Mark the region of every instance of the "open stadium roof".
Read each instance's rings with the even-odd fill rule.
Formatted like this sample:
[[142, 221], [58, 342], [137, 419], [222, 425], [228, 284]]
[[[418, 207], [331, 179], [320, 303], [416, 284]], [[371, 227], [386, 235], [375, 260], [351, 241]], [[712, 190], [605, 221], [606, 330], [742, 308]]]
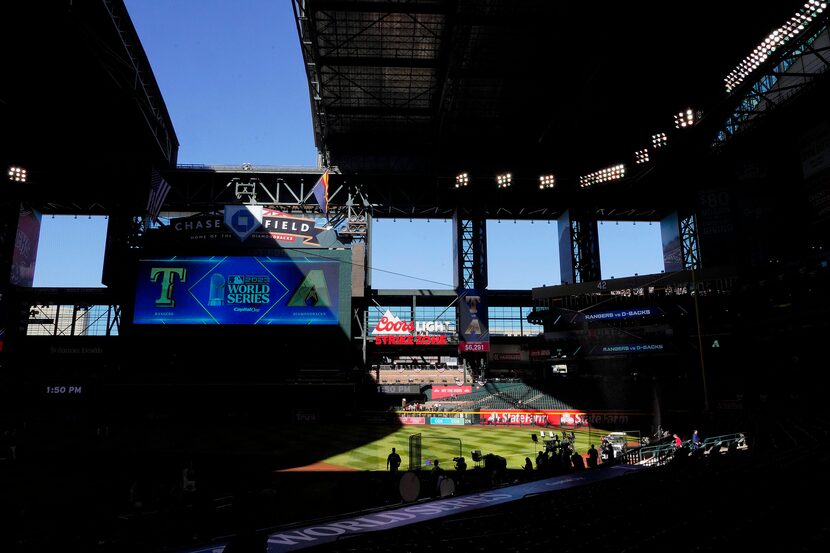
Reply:
[[522, 171], [535, 175], [550, 173], [574, 180], [580, 175], [633, 159], [635, 151], [651, 146], [651, 135], [674, 128], [674, 116], [688, 108], [718, 109], [729, 101], [723, 79], [767, 36], [797, 12], [806, 2], [788, 0], [759, 7], [723, 1], [594, 3], [539, 0], [293, 0], [307, 70], [317, 144], [330, 163], [345, 172], [443, 175], [452, 177], [462, 171], [492, 175], [509, 170], [519, 179]]
[[[361, 183], [379, 212], [394, 216], [404, 204], [414, 215], [447, 213], [473, 196], [493, 214], [517, 217], [556, 217], [561, 209], [580, 202], [599, 208], [613, 207], [614, 218], [636, 206], [639, 218], [659, 218], [661, 208], [675, 209], [677, 202], [671, 197], [658, 206], [665, 181], [697, 182], [685, 166], [701, 156], [677, 155], [678, 140], [671, 136], [677, 115], [702, 108], [704, 124], [682, 134], [707, 147], [721, 134], [727, 139], [757, 117], [757, 101], [738, 113], [746, 87], [758, 81], [746, 75], [747, 63], [756, 64], [760, 44], [813, 0], [784, 0], [761, 10], [730, 2], [595, 3], [537, 0], [292, 0], [307, 72], [316, 142], [328, 164], [343, 172], [342, 183]], [[139, 208], [145, 201], [149, 167], [175, 168], [178, 144], [166, 107], [122, 0], [66, 2], [45, 5], [15, 2], [0, 7], [3, 20], [12, 22], [0, 38], [7, 78], [0, 81], [0, 119], [5, 129], [0, 158], [30, 168], [29, 180], [41, 186], [28, 188], [26, 200], [48, 213], [105, 213], [113, 201]], [[671, 146], [659, 152], [664, 160], [675, 154], [681, 170], [635, 165], [635, 151], [655, 158], [653, 135], [668, 131]], [[638, 182], [635, 202], [633, 186], [601, 186], [576, 198], [562, 196], [616, 177], [619, 165], [625, 164], [624, 178]], [[493, 184], [461, 196], [452, 190], [457, 174], [467, 172], [472, 183], [485, 176]], [[817, 66], [830, 60], [824, 40], [808, 54]], [[790, 69], [785, 94], [792, 94], [794, 80], [807, 80], [799, 64]], [[511, 173], [511, 194], [495, 189], [495, 175]], [[555, 175], [556, 191], [539, 191], [539, 177]], [[208, 172], [185, 171], [192, 179], [207, 178]], [[187, 178], [167, 174], [176, 189]]]

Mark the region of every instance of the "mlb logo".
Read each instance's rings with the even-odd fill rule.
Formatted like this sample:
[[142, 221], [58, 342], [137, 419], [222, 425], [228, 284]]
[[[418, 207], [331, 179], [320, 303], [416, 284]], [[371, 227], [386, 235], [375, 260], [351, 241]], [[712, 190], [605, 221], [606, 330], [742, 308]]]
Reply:
[[243, 276], [239, 275], [232, 275], [228, 277], [228, 284], [234, 285], [239, 284], [244, 284], [244, 280]]
[[259, 206], [233, 205], [227, 205], [224, 210], [225, 218], [225, 224], [242, 242], [246, 239], [261, 226], [263, 215], [263, 208]]

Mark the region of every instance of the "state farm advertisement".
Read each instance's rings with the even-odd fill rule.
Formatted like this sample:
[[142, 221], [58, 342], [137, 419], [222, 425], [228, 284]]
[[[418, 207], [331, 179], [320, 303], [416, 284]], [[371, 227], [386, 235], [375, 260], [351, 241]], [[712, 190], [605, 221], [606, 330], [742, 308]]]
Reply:
[[432, 399], [439, 399], [471, 393], [472, 391], [472, 385], [440, 386], [432, 385]]
[[480, 410], [480, 421], [482, 424], [501, 425], [537, 425], [542, 426], [549, 425], [563, 427], [567, 427], [588, 426], [587, 418], [585, 413], [570, 411], [523, 411], [493, 410]]
[[399, 416], [399, 420], [401, 424], [406, 425], [422, 425], [426, 424], [426, 418], [422, 416], [421, 417], [413, 416]]

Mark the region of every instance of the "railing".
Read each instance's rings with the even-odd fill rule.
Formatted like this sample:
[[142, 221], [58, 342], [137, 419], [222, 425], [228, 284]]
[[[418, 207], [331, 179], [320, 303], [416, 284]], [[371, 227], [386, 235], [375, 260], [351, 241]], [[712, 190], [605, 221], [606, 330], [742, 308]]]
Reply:
[[305, 166], [285, 166], [255, 165], [244, 163], [235, 165], [227, 164], [186, 164], [180, 163], [176, 165], [176, 169], [195, 170], [200, 170], [220, 172], [240, 172], [265, 173], [288, 173], [311, 174], [317, 174], [322, 173], [323, 169], [315, 167]]
[[621, 455], [621, 462], [624, 464], [637, 464], [647, 466], [662, 466], [671, 460], [677, 448], [674, 444], [661, 444], [663, 445], [645, 446], [623, 451]]
[[[620, 460], [623, 464], [637, 464], [647, 466], [661, 466], [671, 461], [679, 448], [673, 443], [668, 443], [634, 448], [622, 452]], [[740, 432], [707, 438], [700, 443], [699, 447], [703, 455], [719, 454], [728, 452], [733, 449], [742, 450], [748, 449], [746, 433]], [[681, 448], [691, 449], [691, 440], [683, 441]]]
[[707, 454], [711, 452], [719, 453], [726, 451], [731, 447], [743, 450], [748, 448], [747, 438], [745, 433], [740, 432], [738, 433], [730, 434], [719, 436], [706, 438], [701, 442], [700, 447]]

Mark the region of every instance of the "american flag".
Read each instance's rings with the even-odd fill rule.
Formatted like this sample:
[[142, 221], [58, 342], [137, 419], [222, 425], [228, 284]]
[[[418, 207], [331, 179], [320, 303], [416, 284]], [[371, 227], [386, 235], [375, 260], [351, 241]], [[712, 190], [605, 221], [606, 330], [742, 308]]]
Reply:
[[152, 219], [157, 219], [159, 215], [162, 206], [171, 188], [164, 178], [160, 175], [156, 169], [152, 169], [151, 180], [151, 188], [146, 209], [148, 216]]
[[316, 201], [325, 215], [327, 213], [328, 205], [328, 188], [329, 174], [327, 168], [312, 189], [312, 191]]

